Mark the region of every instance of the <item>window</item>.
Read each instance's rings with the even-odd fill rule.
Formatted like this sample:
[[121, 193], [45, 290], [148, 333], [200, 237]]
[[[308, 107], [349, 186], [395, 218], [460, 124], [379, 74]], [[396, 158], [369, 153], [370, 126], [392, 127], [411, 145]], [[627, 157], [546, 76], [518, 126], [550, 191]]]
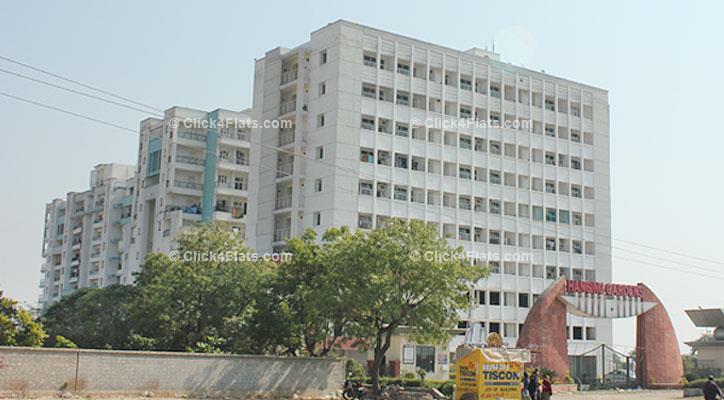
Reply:
[[372, 219], [372, 215], [360, 214], [358, 218], [358, 227], [364, 229], [372, 229], [373, 225]]
[[321, 212], [315, 212], [313, 216], [314, 225], [316, 226], [320, 226], [321, 224]]
[[559, 222], [561, 223], [570, 224], [570, 215], [569, 211], [565, 210], [559, 210]]
[[494, 244], [498, 245], [501, 243], [500, 232], [501, 231], [494, 230], [490, 230], [489, 233], [489, 244]]
[[325, 115], [323, 114], [319, 114], [317, 117], [317, 127], [320, 128], [325, 126]]
[[366, 116], [362, 116], [361, 119], [361, 127], [364, 129], [374, 131], [375, 129], [375, 121], [373, 117]]
[[394, 199], [396, 200], [407, 201], [408, 199], [408, 192], [407, 187], [401, 186], [395, 186], [394, 193]]
[[363, 59], [363, 63], [365, 66], [376, 67], [376, 57], [373, 55], [368, 54], [364, 54]]
[[507, 306], [515, 307], [516, 305], [516, 297], [514, 292], [504, 292], [504, 305]]
[[539, 206], [532, 206], [532, 210], [533, 220], [543, 221], [543, 208]]
[[573, 329], [573, 340], [583, 340], [583, 327], [579, 326], [574, 326]]
[[516, 337], [518, 332], [518, 324], [514, 323], [505, 323], [504, 326], [504, 331], [503, 336], [506, 337]]
[[585, 328], [586, 340], [596, 340], [596, 332], [595, 327], [587, 327]]
[[324, 157], [324, 147], [322, 146], [318, 146], [315, 151], [316, 159], [323, 159]]
[[428, 372], [433, 372], [435, 369], [435, 347], [429, 346], [415, 345], [415, 366], [416, 370], [424, 370]]
[[500, 323], [496, 322], [490, 322], [489, 325], [489, 333], [500, 333]]
[[327, 50], [322, 50], [319, 55], [319, 64], [322, 65], [327, 63], [328, 53], [327, 55]]
[[528, 308], [530, 306], [529, 303], [529, 294], [527, 293], [519, 293], [518, 296], [518, 307], [524, 308]]
[[315, 182], [315, 192], [322, 192], [323, 188], [322, 179], [316, 179]]
[[496, 291], [490, 291], [489, 294], [489, 304], [492, 305], [500, 305], [500, 292]]
[[372, 196], [373, 190], [373, 183], [370, 181], [360, 181], [359, 186], [359, 191], [360, 195]]
[[370, 163], [374, 163], [374, 154], [373, 150], [361, 149], [360, 154], [360, 161], [363, 162]]
[[546, 208], [546, 221], [551, 222], [556, 222], [556, 215], [557, 213], [555, 208]]
[[484, 291], [477, 290], [476, 293], [476, 297], [479, 305], [485, 305], [486, 303], [486, 292]]
[[367, 98], [376, 99], [377, 97], [376, 88], [375, 86], [371, 84], [363, 83], [362, 86], [362, 96]]
[[408, 156], [404, 154], [395, 153], [395, 167], [400, 168], [407, 169], [408, 167]]
[[321, 82], [318, 87], [318, 95], [321, 96], [326, 94], [326, 82]]

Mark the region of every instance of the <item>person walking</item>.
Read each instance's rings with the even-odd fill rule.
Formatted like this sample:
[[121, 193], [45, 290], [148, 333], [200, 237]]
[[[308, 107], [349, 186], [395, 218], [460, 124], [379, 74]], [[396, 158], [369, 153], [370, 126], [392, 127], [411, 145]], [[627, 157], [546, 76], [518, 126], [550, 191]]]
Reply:
[[540, 400], [539, 387], [539, 378], [538, 371], [536, 368], [531, 375], [529, 384], [528, 389], [529, 395], [532, 400]]
[[521, 399], [523, 400], [527, 400], [530, 398], [529, 395], [528, 388], [530, 381], [530, 380], [529, 376], [527, 372], [524, 372], [522, 383]]
[[717, 396], [724, 400], [724, 395], [721, 390], [717, 385], [714, 380], [713, 375], [709, 375], [707, 382], [704, 385], [702, 389], [704, 396], [705, 400], [716, 400]]
[[546, 375], [543, 380], [542, 383], [541, 396], [541, 400], [550, 400], [552, 396], [552, 383], [549, 375]]

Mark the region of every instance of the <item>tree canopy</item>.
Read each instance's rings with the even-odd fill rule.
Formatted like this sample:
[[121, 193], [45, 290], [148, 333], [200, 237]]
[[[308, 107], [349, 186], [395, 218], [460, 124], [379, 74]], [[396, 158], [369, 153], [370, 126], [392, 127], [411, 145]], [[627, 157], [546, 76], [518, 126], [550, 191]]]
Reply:
[[20, 306], [17, 301], [5, 296], [0, 289], [0, 345], [13, 346], [41, 346], [47, 335], [43, 329], [42, 325], [36, 322], [32, 314], [27, 310]]

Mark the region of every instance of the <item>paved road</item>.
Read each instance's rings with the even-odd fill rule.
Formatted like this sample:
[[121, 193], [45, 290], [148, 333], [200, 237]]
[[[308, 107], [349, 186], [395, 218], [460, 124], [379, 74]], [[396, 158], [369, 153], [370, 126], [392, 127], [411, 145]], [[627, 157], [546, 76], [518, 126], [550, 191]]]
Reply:
[[[601, 391], [574, 393], [566, 393], [554, 394], [553, 399], [556, 400], [662, 400], [683, 399], [682, 390], [667, 391], [630, 391], [626, 392], [610, 391]], [[699, 398], [691, 398], [695, 399]]]

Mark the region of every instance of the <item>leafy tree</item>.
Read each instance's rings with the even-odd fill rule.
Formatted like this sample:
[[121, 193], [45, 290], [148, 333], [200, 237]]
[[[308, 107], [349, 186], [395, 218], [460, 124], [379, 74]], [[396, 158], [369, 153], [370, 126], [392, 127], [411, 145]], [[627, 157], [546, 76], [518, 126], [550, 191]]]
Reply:
[[51, 338], [46, 345], [53, 347], [58, 347], [57, 337], [61, 337], [82, 348], [107, 349], [123, 349], [130, 348], [130, 338], [133, 328], [133, 322], [130, 317], [130, 307], [136, 292], [136, 287], [125, 285], [113, 285], [103, 288], [82, 288], [49, 307], [41, 319]]
[[375, 391], [379, 394], [380, 384], [379, 377], [384, 355], [390, 347], [393, 334], [401, 327], [409, 327], [414, 340], [440, 343], [449, 338], [448, 330], [458, 321], [460, 311], [470, 307], [468, 296], [471, 284], [487, 276], [489, 272], [486, 267], [469, 265], [461, 248], [454, 249], [430, 227], [419, 221], [406, 222], [394, 219], [387, 227], [367, 232], [359, 231], [353, 234], [347, 232], [331, 234], [334, 239], [331, 263], [340, 296], [346, 297], [353, 306], [348, 311], [351, 321], [346, 330], [351, 336], [361, 339], [372, 348], [374, 356], [370, 370], [371, 382]]
[[184, 231], [177, 240], [177, 249], [180, 259], [172, 259], [163, 254], [152, 254], [147, 257], [136, 280], [138, 293], [133, 303], [133, 316], [138, 325], [133, 341], [161, 350], [250, 352], [246, 331], [249, 320], [255, 309], [255, 301], [261, 279], [268, 269], [264, 263], [251, 261], [243, 256], [250, 253], [239, 236], [226, 226], [219, 224], [201, 224]]
[[41, 324], [35, 321], [32, 314], [27, 310], [21, 307], [17, 301], [3, 296], [3, 292], [0, 289], [0, 345], [15, 346], [41, 346], [47, 336]]
[[334, 268], [335, 264], [334, 260], [339, 242], [351, 236], [347, 228], [329, 230], [318, 244], [315, 231], [309, 229], [300, 237], [289, 239], [286, 250], [292, 254], [292, 259], [279, 267], [271, 292], [282, 309], [281, 312], [289, 317], [288, 328], [285, 332], [288, 336], [289, 353], [300, 347], [310, 356], [326, 356], [342, 336], [346, 326], [350, 323], [349, 317], [352, 298], [342, 295]]

